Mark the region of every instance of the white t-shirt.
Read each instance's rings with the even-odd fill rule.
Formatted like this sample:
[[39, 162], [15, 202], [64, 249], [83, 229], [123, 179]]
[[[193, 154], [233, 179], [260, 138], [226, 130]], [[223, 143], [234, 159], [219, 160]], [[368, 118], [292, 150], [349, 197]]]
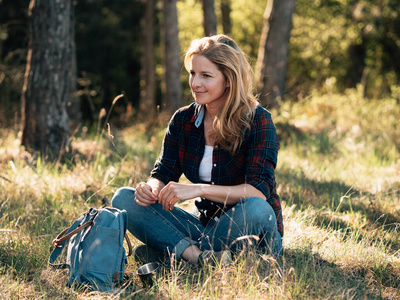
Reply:
[[200, 163], [199, 170], [199, 175], [201, 180], [205, 182], [210, 182], [211, 180], [212, 167], [213, 157], [213, 146], [205, 145], [205, 148], [204, 155]]

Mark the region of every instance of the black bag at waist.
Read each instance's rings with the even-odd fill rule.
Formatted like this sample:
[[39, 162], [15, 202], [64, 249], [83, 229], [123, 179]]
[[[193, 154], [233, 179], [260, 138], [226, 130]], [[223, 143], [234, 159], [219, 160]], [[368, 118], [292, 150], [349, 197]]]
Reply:
[[217, 221], [220, 217], [222, 213], [227, 211], [233, 207], [235, 206], [221, 203], [214, 202], [210, 200], [203, 198], [200, 199], [202, 200], [196, 200], [195, 203], [196, 207], [199, 212], [199, 218], [203, 225], [207, 226], [211, 219]]

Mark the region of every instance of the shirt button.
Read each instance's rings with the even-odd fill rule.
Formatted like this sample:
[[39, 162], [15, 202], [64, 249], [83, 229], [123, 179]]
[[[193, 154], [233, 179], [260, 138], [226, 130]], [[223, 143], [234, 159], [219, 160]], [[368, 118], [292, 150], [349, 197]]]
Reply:
[[216, 182], [211, 182], [212, 185], [216, 184], [214, 183]]
[[215, 145], [215, 149], [218, 149], [218, 145]]
[[214, 165], [212, 166], [216, 167], [218, 165], [214, 163]]

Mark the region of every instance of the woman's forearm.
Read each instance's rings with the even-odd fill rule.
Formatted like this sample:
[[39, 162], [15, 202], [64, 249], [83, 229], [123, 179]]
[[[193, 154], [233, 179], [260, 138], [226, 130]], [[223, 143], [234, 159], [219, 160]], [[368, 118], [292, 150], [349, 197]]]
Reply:
[[249, 184], [242, 184], [234, 186], [226, 186], [206, 184], [199, 184], [200, 188], [200, 196], [213, 201], [221, 203], [231, 204], [235, 204], [244, 198], [257, 197], [261, 198], [266, 199], [265, 195], [260, 191], [251, 185]]
[[158, 202], [167, 210], [172, 209], [177, 202], [192, 199], [199, 197], [202, 197], [212, 201], [234, 205], [242, 199], [252, 197], [259, 197], [263, 199], [266, 199], [265, 195], [260, 191], [251, 185], [249, 184], [242, 184], [234, 186], [228, 186], [205, 184], [192, 184], [184, 183], [170, 182], [160, 190], [158, 196]]

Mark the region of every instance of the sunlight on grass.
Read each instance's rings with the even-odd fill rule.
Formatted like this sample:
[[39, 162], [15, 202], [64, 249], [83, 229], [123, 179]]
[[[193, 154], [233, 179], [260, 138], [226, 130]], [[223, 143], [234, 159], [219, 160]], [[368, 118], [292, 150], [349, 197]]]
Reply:
[[[184, 270], [174, 267], [160, 270], [153, 288], [145, 290], [136, 277], [123, 292], [123, 297], [137, 299], [319, 299], [400, 298], [400, 116], [399, 103], [392, 99], [372, 100], [362, 99], [357, 91], [349, 91], [343, 95], [313, 95], [301, 101], [283, 103], [279, 112], [273, 111], [274, 118], [281, 142], [276, 177], [284, 211], [284, 255], [277, 260], [250, 249], [237, 256], [233, 265], [226, 267]], [[67, 272], [51, 270], [46, 263], [51, 250], [51, 240], [89, 207], [109, 206], [113, 194], [118, 187], [125, 185], [133, 186], [146, 179], [159, 153], [165, 127], [145, 124], [139, 124], [119, 131], [110, 126], [110, 133], [99, 136], [85, 131], [79, 132], [72, 139], [73, 153], [52, 163], [37, 155], [27, 153], [20, 147], [18, 133], [11, 129], [0, 129], [0, 298], [67, 298], [90, 299], [118, 298], [120, 296], [72, 289], [65, 286]], [[132, 274], [139, 265], [130, 258], [127, 272]], [[193, 204], [190, 200], [180, 205], [189, 209]], [[132, 237], [134, 245], [140, 242]]]

